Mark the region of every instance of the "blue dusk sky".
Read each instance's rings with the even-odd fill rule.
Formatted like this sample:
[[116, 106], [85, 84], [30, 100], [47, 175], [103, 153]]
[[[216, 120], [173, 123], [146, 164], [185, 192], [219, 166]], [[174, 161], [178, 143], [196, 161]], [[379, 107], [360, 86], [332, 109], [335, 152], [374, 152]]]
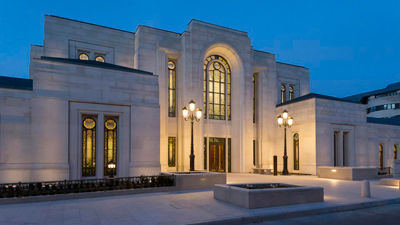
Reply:
[[0, 9], [0, 76], [8, 76], [29, 78], [29, 50], [31, 44], [43, 45], [44, 19], [45, 13], [134, 32], [139, 24], [179, 32], [184, 31], [190, 19], [196, 19], [248, 32], [254, 48], [276, 54], [277, 61], [303, 66], [310, 69], [311, 92], [341, 97], [367, 91], [386, 87], [388, 83], [400, 82], [400, 0], [370, 1], [344, 1], [339, 0], [309, 1], [290, 0], [262, 1], [175, 1], [155, 0], [107, 1], [103, 0], [91, 1], [53, 1], [17, 1], [7, 1], [3, 0]]

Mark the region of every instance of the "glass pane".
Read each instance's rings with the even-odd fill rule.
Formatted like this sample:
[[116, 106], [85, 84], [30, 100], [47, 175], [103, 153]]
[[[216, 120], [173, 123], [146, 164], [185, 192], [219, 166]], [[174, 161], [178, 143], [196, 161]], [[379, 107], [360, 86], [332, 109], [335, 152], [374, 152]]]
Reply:
[[209, 71], [209, 81], [213, 81], [214, 79], [214, 72], [213, 71]]
[[216, 82], [214, 82], [214, 92], [216, 93], [220, 93], [220, 83]]
[[214, 70], [214, 80], [216, 81], [220, 81], [220, 73], [217, 69], [215, 72]]
[[216, 115], [220, 115], [220, 105], [215, 105], [214, 108], [214, 114]]
[[214, 114], [213, 108], [213, 104], [209, 104], [209, 114], [212, 115]]
[[221, 95], [221, 102], [219, 103], [224, 104], [225, 104], [225, 95]]
[[214, 94], [214, 104], [220, 104], [220, 95], [218, 94]]

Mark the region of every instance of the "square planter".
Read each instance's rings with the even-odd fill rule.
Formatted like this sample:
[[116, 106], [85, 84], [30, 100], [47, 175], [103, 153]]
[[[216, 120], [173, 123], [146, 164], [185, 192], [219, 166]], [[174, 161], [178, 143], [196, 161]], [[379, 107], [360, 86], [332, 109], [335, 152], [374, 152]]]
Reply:
[[[245, 208], [250, 209], [270, 207], [318, 202], [323, 202], [324, 198], [323, 187], [308, 187], [291, 185], [279, 183], [259, 183], [257, 184], [240, 184], [218, 185], [214, 185], [214, 199], [226, 202]], [[255, 189], [247, 189], [249, 188], [257, 188]]]

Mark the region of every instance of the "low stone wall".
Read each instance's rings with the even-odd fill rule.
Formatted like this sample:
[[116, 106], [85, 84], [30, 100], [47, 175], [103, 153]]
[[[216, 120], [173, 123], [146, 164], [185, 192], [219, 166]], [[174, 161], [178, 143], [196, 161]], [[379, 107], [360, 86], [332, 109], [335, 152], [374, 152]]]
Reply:
[[170, 175], [175, 175], [175, 186], [176, 186], [178, 190], [183, 190], [204, 189], [213, 188], [215, 184], [226, 184], [226, 173], [203, 172], [172, 172], [170, 173], [165, 173], [163, 174]]
[[380, 185], [393, 186], [399, 187], [399, 178], [382, 178], [384, 179], [380, 179]]
[[318, 177], [321, 178], [337, 179], [344, 180], [359, 180], [374, 179], [378, 178], [378, 168], [364, 167], [318, 167]]
[[390, 173], [392, 176], [393, 174], [393, 178], [400, 178], [400, 160], [389, 160], [389, 164], [391, 168]]
[[248, 189], [234, 186], [237, 185], [244, 185], [242, 184], [231, 184], [227, 185], [214, 185], [214, 198], [218, 200], [233, 204], [245, 208], [250, 209], [270, 207], [287, 205], [311, 203], [316, 202], [320, 202], [324, 201], [324, 191], [322, 187], [306, 187], [298, 186], [287, 188], [256, 189]]

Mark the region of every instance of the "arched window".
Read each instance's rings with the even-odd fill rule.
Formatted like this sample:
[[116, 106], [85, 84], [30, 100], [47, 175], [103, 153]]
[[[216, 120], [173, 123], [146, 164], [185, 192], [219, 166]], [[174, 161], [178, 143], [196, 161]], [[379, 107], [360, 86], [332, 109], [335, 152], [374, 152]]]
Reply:
[[96, 169], [95, 165], [96, 159], [96, 123], [94, 119], [89, 117], [83, 120], [82, 129], [83, 129], [82, 136], [82, 176], [95, 176], [96, 174]]
[[82, 60], [89, 60], [89, 56], [85, 53], [81, 53], [80, 55], [79, 53], [79, 59]]
[[176, 111], [176, 64], [172, 61], [170, 60], [168, 63], [168, 116], [171, 117], [175, 117]]
[[297, 133], [295, 134], [294, 134], [293, 138], [294, 154], [294, 170], [299, 170], [299, 134]]
[[290, 86], [289, 89], [289, 100], [293, 100], [294, 98], [294, 90], [293, 86]]
[[206, 58], [204, 65], [204, 98], [205, 118], [207, 118], [207, 114], [210, 119], [225, 120], [231, 120], [231, 70], [229, 65], [226, 60], [222, 57], [217, 55], [213, 55]]
[[397, 160], [397, 145], [394, 145], [394, 159]]
[[281, 87], [281, 103], [284, 103], [286, 100], [286, 88], [284, 84], [282, 84]]
[[95, 61], [105, 63], [105, 60], [103, 56], [97, 56], [95, 59]]
[[383, 146], [381, 143], [379, 146], [379, 167], [382, 171], [383, 167]]
[[[107, 119], [105, 123], [104, 130], [104, 148], [105, 146], [104, 153], [104, 174], [105, 176], [110, 175], [116, 175], [117, 169], [117, 122], [113, 119]], [[110, 169], [109, 170], [108, 165], [110, 162], [114, 162], [116, 166], [115, 167], [114, 169]]]

